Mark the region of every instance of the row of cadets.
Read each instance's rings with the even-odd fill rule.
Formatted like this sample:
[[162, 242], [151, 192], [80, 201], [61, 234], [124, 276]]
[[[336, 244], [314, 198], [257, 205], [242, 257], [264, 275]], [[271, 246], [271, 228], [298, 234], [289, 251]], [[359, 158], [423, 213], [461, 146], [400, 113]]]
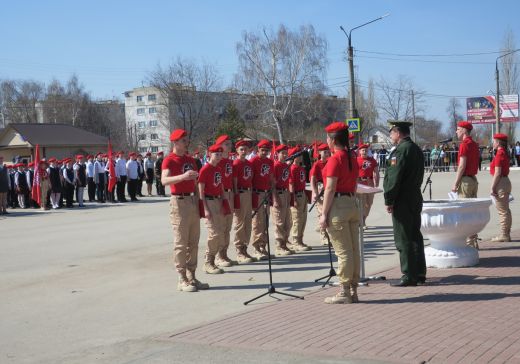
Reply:
[[196, 181], [199, 175], [195, 160], [187, 154], [188, 141], [187, 132], [181, 129], [176, 129], [171, 133], [172, 151], [162, 162], [161, 169], [161, 183], [165, 186], [170, 186], [171, 193], [170, 204], [170, 217], [173, 230], [174, 252], [174, 260], [176, 269], [179, 275], [177, 290], [185, 292], [193, 292], [203, 289], [208, 289], [209, 285], [196, 279], [195, 272], [197, 267], [198, 249], [200, 234], [200, 220], [199, 197], [196, 191]]
[[[358, 147], [358, 152], [357, 163], [359, 171], [358, 183], [372, 187], [379, 187], [379, 174], [377, 161], [372, 157], [368, 155], [369, 144], [360, 144]], [[366, 219], [370, 212], [374, 198], [374, 193], [368, 193], [366, 194], [359, 194], [358, 197], [363, 207], [363, 229], [366, 230]]]
[[[62, 175], [63, 181], [63, 196], [66, 201], [66, 207], [70, 209], [73, 205], [74, 191], [74, 172], [71, 159], [68, 158], [63, 161]], [[54, 206], [53, 204], [53, 208], [55, 208]]]
[[83, 162], [85, 156], [81, 155], [76, 155], [76, 161], [73, 166], [74, 174], [74, 182], [76, 189], [76, 200], [80, 207], [84, 207], [84, 190], [87, 185], [86, 166]]
[[269, 201], [269, 196], [275, 199], [276, 195], [274, 169], [274, 164], [272, 159], [268, 158], [271, 147], [271, 143], [264, 139], [257, 144], [258, 150], [258, 154], [251, 159], [253, 172], [252, 189], [252, 209], [257, 211], [256, 215], [252, 218], [252, 236], [253, 256], [258, 260], [264, 260], [268, 259], [268, 253], [266, 248], [267, 242], [266, 230], [267, 228], [266, 211], [269, 215], [269, 209], [266, 203], [259, 205], [262, 201]]
[[291, 198], [290, 210], [292, 221], [291, 235], [292, 239], [291, 250], [298, 251], [308, 251], [312, 249], [303, 242], [303, 235], [305, 230], [307, 219], [307, 208], [308, 202], [306, 192], [306, 173], [305, 169], [302, 165], [302, 151], [299, 146], [289, 149], [288, 156], [293, 159], [290, 166], [289, 181], [289, 191]]
[[[312, 192], [312, 202], [317, 201], [316, 204], [318, 211], [317, 217], [319, 222], [321, 216], [323, 200], [323, 181], [322, 172], [325, 165], [327, 161], [331, 154], [328, 146], [326, 143], [322, 143], [317, 146], [319, 157], [314, 163], [310, 171], [309, 175], [310, 184]], [[318, 223], [317, 226], [320, 232], [322, 245], [326, 246], [328, 245], [328, 241], [325, 234], [325, 229], [321, 228]]]
[[95, 160], [92, 165], [92, 177], [94, 185], [94, 190], [93, 192], [89, 185], [89, 201], [92, 202], [94, 201], [94, 191], [96, 195], [98, 203], [105, 203], [106, 201], [105, 190], [107, 181], [106, 180], [106, 164], [103, 160], [104, 155], [102, 153], [98, 153]]

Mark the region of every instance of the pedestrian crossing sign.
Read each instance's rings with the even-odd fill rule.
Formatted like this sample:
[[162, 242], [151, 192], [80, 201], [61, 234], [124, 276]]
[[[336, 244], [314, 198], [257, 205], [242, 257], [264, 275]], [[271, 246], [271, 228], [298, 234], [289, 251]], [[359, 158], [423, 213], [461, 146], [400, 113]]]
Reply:
[[360, 118], [351, 118], [346, 120], [346, 124], [348, 125], [349, 132], [360, 132], [361, 122], [360, 123]]

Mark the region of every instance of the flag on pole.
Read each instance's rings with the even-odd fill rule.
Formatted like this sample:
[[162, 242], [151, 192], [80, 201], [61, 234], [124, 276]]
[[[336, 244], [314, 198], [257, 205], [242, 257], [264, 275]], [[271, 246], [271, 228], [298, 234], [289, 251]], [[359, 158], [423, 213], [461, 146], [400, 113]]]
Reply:
[[270, 159], [274, 161], [276, 160], [276, 143], [274, 139], [273, 138], [272, 143], [271, 154]]
[[109, 172], [108, 191], [111, 192], [113, 191], [116, 184], [117, 180], [115, 173], [115, 167], [112, 158], [112, 148], [110, 140], [109, 139], [108, 148], [108, 154]]
[[40, 159], [39, 146], [38, 143], [35, 147], [34, 164], [34, 175], [32, 188], [31, 193], [31, 198], [35, 201], [41, 206], [41, 191], [40, 182], [41, 178], [40, 163]]
[[318, 159], [319, 157], [318, 148], [318, 144], [316, 140], [315, 140], [313, 144], [313, 159]]

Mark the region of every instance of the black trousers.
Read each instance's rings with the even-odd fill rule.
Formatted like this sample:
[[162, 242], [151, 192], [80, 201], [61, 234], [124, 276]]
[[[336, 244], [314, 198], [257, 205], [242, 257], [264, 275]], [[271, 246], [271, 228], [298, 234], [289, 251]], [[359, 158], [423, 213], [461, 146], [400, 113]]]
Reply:
[[87, 186], [88, 196], [89, 202], [93, 202], [95, 200], [96, 186], [95, 182], [93, 177], [88, 177], [87, 180]]
[[165, 194], [165, 189], [161, 182], [161, 180], [160, 178], [156, 178], [156, 187], [157, 195], [162, 196], [166, 195]]
[[64, 185], [65, 199], [66, 203], [66, 207], [72, 207], [73, 205], [74, 194], [75, 188], [73, 184], [65, 183]]
[[96, 190], [97, 198], [98, 202], [104, 202], [105, 200], [105, 173], [99, 173], [98, 176], [98, 182], [96, 185]]
[[116, 192], [118, 201], [123, 202], [121, 201], [126, 201], [125, 192], [125, 188], [127, 180], [127, 176], [120, 176], [120, 177], [116, 185]]
[[128, 193], [132, 201], [135, 201], [136, 199], [137, 187], [138, 180], [136, 179], [129, 179], [128, 182]]

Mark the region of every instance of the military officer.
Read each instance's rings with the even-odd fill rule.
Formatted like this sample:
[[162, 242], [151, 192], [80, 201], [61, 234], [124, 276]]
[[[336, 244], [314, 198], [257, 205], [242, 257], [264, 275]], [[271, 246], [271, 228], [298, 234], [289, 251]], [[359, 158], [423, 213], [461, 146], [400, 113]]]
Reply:
[[162, 162], [161, 168], [162, 172], [161, 183], [165, 186], [169, 185], [171, 190], [170, 207], [170, 216], [173, 229], [174, 251], [174, 259], [179, 278], [177, 289], [183, 292], [192, 292], [209, 288], [208, 284], [198, 281], [195, 276], [200, 232], [199, 198], [196, 192], [196, 180], [198, 176], [196, 162], [186, 154], [188, 144], [187, 131], [180, 129], [176, 129], [171, 133], [172, 151]]
[[[459, 147], [458, 158], [458, 167], [455, 182], [452, 188], [452, 192], [457, 192], [459, 198], [476, 198], [478, 190], [478, 182], [476, 176], [478, 169], [480, 154], [478, 145], [472, 138], [470, 134], [473, 128], [472, 124], [466, 121], [462, 121], [457, 124], [456, 135], [461, 142]], [[474, 234], [466, 239], [467, 244], [478, 249], [478, 235]]]
[[384, 196], [387, 212], [392, 214], [393, 227], [395, 243], [400, 255], [400, 262], [402, 274], [401, 281], [394, 286], [415, 286], [426, 281], [426, 269], [423, 237], [420, 230], [421, 224], [422, 199], [421, 188], [424, 172], [424, 157], [422, 151], [409, 137], [411, 122], [391, 121], [390, 138], [397, 147], [389, 154], [387, 170], [384, 179]]

